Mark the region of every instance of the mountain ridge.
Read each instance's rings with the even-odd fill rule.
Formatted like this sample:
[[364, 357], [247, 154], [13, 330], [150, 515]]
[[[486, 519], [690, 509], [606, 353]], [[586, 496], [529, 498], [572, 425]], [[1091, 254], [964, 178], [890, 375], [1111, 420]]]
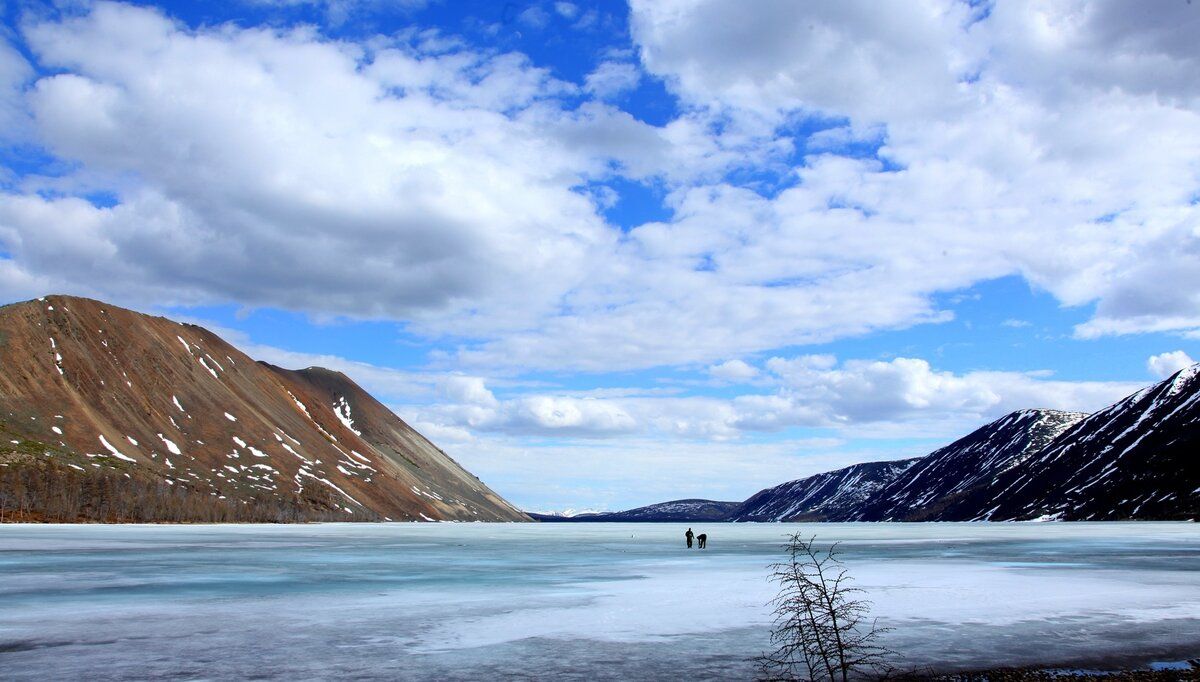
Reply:
[[0, 461], [9, 468], [47, 462], [79, 472], [97, 471], [225, 500], [274, 505], [288, 511], [288, 517], [354, 520], [471, 520], [524, 521], [528, 519], [342, 373], [320, 368], [290, 370], [255, 361], [207, 329], [129, 310], [90, 299], [55, 295], [0, 307], [0, 426], [8, 436]]
[[569, 515], [547, 514], [526, 512], [537, 521], [562, 523], [583, 522], [673, 522], [723, 520], [742, 503], [736, 502], [718, 501], [696, 498], [689, 498], [648, 505], [623, 511], [607, 512], [592, 512]]

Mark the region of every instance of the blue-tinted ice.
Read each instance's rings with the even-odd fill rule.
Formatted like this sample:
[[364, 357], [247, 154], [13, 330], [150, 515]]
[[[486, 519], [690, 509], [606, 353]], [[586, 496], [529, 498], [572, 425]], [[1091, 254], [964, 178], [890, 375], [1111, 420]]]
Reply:
[[710, 537], [707, 551], [684, 549], [682, 524], [342, 524], [286, 526], [0, 526], [0, 679], [139, 678], [219, 679], [270, 678], [492, 679], [513, 676], [568, 679], [749, 678], [753, 657], [768, 645], [768, 563], [779, 559], [782, 536], [794, 528], [843, 545], [845, 561], [874, 604], [881, 624], [896, 628], [887, 642], [905, 655], [905, 667], [965, 668], [1034, 663], [1090, 668], [1200, 657], [1200, 524], [690, 524]]

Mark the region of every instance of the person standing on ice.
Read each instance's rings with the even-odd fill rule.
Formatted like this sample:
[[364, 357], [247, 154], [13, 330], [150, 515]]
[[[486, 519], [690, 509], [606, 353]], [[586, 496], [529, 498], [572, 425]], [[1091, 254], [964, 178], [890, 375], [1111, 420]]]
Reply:
[[692, 548], [693, 544], [693, 538], [694, 536], [691, 528], [688, 528], [685, 535], [686, 544], [687, 548]]

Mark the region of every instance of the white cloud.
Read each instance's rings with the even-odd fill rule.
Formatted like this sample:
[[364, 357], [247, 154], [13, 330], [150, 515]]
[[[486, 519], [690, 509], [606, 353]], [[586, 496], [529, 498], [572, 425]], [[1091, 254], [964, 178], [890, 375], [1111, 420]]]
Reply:
[[758, 4], [753, 11], [720, 1], [634, 1], [630, 25], [647, 69], [671, 79], [680, 95], [701, 106], [734, 107], [775, 121], [791, 110], [807, 109], [874, 122], [924, 115], [957, 99], [956, 80], [970, 64], [968, 43], [960, 30], [971, 12], [965, 3], [924, 2], [882, 5], [870, 2], [798, 3], [779, 0]]
[[774, 410], [765, 411], [767, 420], [802, 409], [800, 416], [817, 422], [850, 424], [878, 422], [910, 423], [920, 429], [919, 423], [935, 420], [948, 424], [959, 424], [993, 419], [1016, 409], [1043, 408], [1090, 412], [1102, 408], [1141, 387], [1131, 382], [1060, 381], [1044, 378], [1040, 372], [975, 371], [962, 374], [934, 370], [926, 360], [900, 357], [890, 361], [850, 360], [835, 368], [830, 365], [828, 356], [802, 356], [793, 359], [771, 358], [766, 367], [778, 376], [785, 386], [779, 397], [782, 401]]
[[101, 3], [83, 17], [29, 27], [29, 41], [43, 63], [68, 72], [39, 79], [30, 99], [41, 136], [59, 157], [80, 161], [93, 177], [105, 177], [121, 198], [113, 208], [96, 208], [79, 199], [10, 194], [0, 198], [0, 240], [13, 254], [18, 268], [70, 292], [102, 287], [107, 298], [138, 301], [141, 292], [153, 291], [158, 303], [229, 300], [330, 314], [413, 319], [459, 314], [526, 325], [553, 307], [592, 253], [614, 239], [589, 200], [570, 188], [579, 182], [579, 155], [544, 147], [536, 129], [513, 115], [573, 86], [556, 81], [518, 55], [424, 54], [406, 43], [382, 47], [367, 55], [360, 46], [321, 40], [309, 33], [223, 27], [190, 32], [150, 10]]
[[579, 13], [579, 7], [573, 3], [560, 0], [554, 3], [554, 9], [559, 15], [567, 19], [574, 19]]
[[[935, 370], [924, 360], [900, 359], [889, 362], [849, 361], [839, 364], [830, 355], [768, 360], [767, 366], [781, 384], [772, 392], [748, 393], [728, 400], [687, 396], [645, 396], [569, 400], [548, 396], [502, 401], [489, 423], [456, 427], [455, 410], [444, 405], [400, 408], [412, 423], [431, 424], [434, 428], [470, 431], [475, 438], [452, 441], [448, 449], [462, 463], [517, 504], [545, 508], [577, 506], [617, 509], [684, 497], [740, 500], [767, 486], [861, 462], [921, 456], [1014, 409], [1037, 407], [1089, 411], [1101, 408], [1141, 387], [1129, 383], [1053, 381], [1036, 372], [972, 372], [960, 374]], [[818, 427], [831, 436], [763, 440], [757, 434], [795, 427]], [[550, 419], [520, 421], [516, 416], [530, 401], [562, 413]], [[621, 414], [617, 428], [606, 430], [585, 425], [605, 414]], [[584, 404], [592, 409], [592, 415], [575, 410]]]
[[1011, 411], [1028, 408], [1044, 408], [1091, 412], [1106, 406], [1142, 387], [1133, 382], [1057, 381], [1040, 372], [974, 371], [960, 374], [936, 370], [925, 359], [903, 358], [886, 361], [849, 360], [840, 364], [828, 354], [772, 359], [766, 362], [769, 380], [748, 364], [736, 360], [708, 368], [711, 376], [736, 383], [775, 384], [768, 392], [748, 392], [729, 398], [613, 391], [579, 395], [537, 388], [510, 398], [497, 399], [481, 377], [452, 377], [443, 385], [455, 387], [443, 392], [450, 402], [406, 407], [420, 422], [473, 429], [477, 431], [540, 436], [571, 435], [593, 438], [634, 436], [722, 441], [738, 439], [752, 434], [798, 428], [832, 429], [852, 437], [908, 438], [957, 437]]
[[717, 380], [736, 383], [749, 381], [755, 379], [759, 374], [758, 369], [742, 360], [738, 359], [733, 359], [719, 364], [710, 366], [707, 370], [710, 376]]
[[482, 377], [454, 375], [445, 378], [442, 382], [442, 388], [446, 397], [452, 401], [490, 408], [499, 404], [494, 395], [486, 386]]
[[1032, 326], [1032, 323], [1026, 320], [1011, 318], [1004, 320], [1000, 325], [1004, 327], [1017, 329], [1018, 328], [1024, 328]]
[[[817, 206], [844, 206], [862, 213], [852, 233], [881, 239], [869, 244], [844, 235], [842, 252], [864, 260], [858, 268], [878, 269], [873, 254], [938, 270], [948, 281], [908, 285], [898, 270], [884, 266], [872, 296], [896, 287], [913, 294], [949, 287], [954, 274], [973, 281], [1017, 272], [1070, 306], [1096, 302], [1096, 317], [1076, 330], [1083, 337], [1151, 330], [1190, 330], [1200, 327], [1200, 208], [1196, 205], [1200, 122], [1195, 73], [1197, 12], [1179, 2], [1130, 10], [1090, 3], [1014, 2], [992, 5], [986, 17], [965, 3], [932, 1], [880, 7], [877, 3], [765, 3], [750, 15], [731, 5], [703, 0], [696, 2], [633, 2], [632, 26], [646, 70], [661, 77], [688, 103], [767, 128], [808, 111], [849, 118], [849, 125], [821, 142], [799, 171]], [[840, 142], [871, 137], [881, 140], [881, 154], [901, 170], [831, 158]], [[974, 274], [957, 269], [968, 262], [981, 264]], [[886, 237], [902, 233], [914, 249]], [[832, 222], [828, 210], [824, 214], [815, 224]], [[822, 278], [825, 289], [841, 277]], [[774, 204], [793, 199], [785, 192]]]
[[539, 5], [534, 4], [530, 6], [518, 15], [518, 19], [522, 22], [534, 28], [544, 28], [549, 21], [550, 15]]
[[[28, 137], [30, 133], [25, 105], [22, 100], [23, 89], [33, 75], [33, 69], [19, 52], [10, 45], [4, 37], [0, 35], [0, 143], [11, 143]], [[0, 181], [7, 179], [0, 175]]]
[[1169, 377], [1180, 370], [1196, 363], [1186, 352], [1179, 350], [1170, 352], [1166, 352], [1149, 357], [1147, 361], [1147, 367], [1152, 374], [1161, 379]]
[[[148, 9], [99, 2], [84, 15], [27, 25], [28, 45], [51, 75], [40, 78], [27, 99], [41, 142], [80, 170], [61, 179], [30, 178], [0, 198], [0, 244], [13, 258], [0, 262], [3, 294], [64, 290], [128, 302], [239, 303], [330, 315], [401, 320], [414, 332], [462, 344], [440, 357], [445, 365], [482, 375], [513, 369], [596, 370], [713, 363], [783, 348], [951, 319], [934, 295], [1016, 273], [1068, 306], [1095, 306], [1077, 336], [1200, 329], [1200, 166], [1200, 127], [1190, 34], [1195, 15], [1155, 5], [1137, 18], [1088, 4], [1004, 3], [985, 17], [964, 3], [762, 3], [752, 14], [726, 2], [634, 2], [632, 24], [643, 70], [663, 79], [684, 104], [674, 121], [652, 127], [516, 54], [474, 51], [450, 37], [418, 31], [358, 43], [325, 39], [311, 29], [186, 28]], [[599, 215], [612, 196], [592, 187], [620, 175], [664, 189], [671, 218], [618, 231]], [[815, 111], [834, 122], [798, 157], [793, 125]], [[101, 209], [72, 196], [97, 190], [115, 193], [117, 205]], [[879, 144], [882, 161], [846, 150], [846, 146]], [[779, 178], [772, 191], [730, 177]]]
[[641, 77], [641, 73], [636, 65], [626, 62], [604, 61], [596, 69], [586, 76], [584, 89], [600, 98], [611, 98], [637, 87]]

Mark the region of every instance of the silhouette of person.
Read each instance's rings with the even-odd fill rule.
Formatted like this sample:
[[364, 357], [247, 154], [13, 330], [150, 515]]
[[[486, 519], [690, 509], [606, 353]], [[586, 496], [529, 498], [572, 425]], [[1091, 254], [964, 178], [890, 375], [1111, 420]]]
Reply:
[[686, 544], [687, 548], [692, 548], [693, 544], [693, 538], [694, 536], [692, 531], [689, 527], [685, 534]]
[[706, 549], [707, 536], [704, 532], [696, 536], [698, 543], [699, 549]]

